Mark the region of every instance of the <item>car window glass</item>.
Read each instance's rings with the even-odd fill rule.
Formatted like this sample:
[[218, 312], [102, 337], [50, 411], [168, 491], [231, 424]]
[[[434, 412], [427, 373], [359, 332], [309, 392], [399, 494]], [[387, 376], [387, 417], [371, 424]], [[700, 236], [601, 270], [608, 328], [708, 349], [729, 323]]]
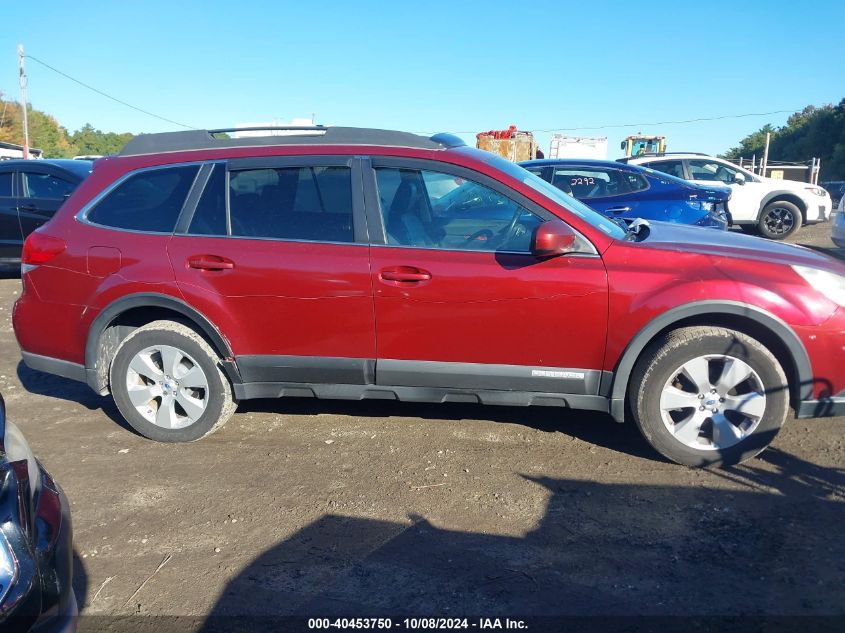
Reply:
[[229, 179], [229, 201], [231, 232], [232, 236], [300, 240], [340, 242], [354, 242], [351, 170], [347, 167], [314, 167], [245, 170], [231, 173]]
[[691, 180], [697, 180], [718, 181], [729, 184], [734, 182], [738, 169], [730, 167], [718, 161], [696, 159], [688, 161]]
[[618, 195], [627, 192], [625, 180], [621, 178], [619, 170], [606, 168], [593, 168], [575, 166], [554, 168], [552, 184], [562, 191], [579, 199], [599, 198]]
[[636, 192], [644, 190], [649, 187], [648, 180], [643, 176], [637, 173], [627, 172], [622, 172], [622, 177], [629, 192]]
[[0, 173], [0, 197], [12, 197], [12, 180], [13, 172], [8, 172], [6, 173]]
[[72, 183], [53, 175], [40, 173], [22, 172], [24, 197], [31, 198], [40, 198], [61, 200], [75, 189], [76, 185]]
[[198, 170], [198, 166], [179, 166], [139, 172], [131, 176], [120, 184], [87, 213], [87, 219], [94, 223], [116, 228], [140, 231], [159, 232], [172, 232], [186, 197]]
[[227, 235], [226, 200], [226, 169], [224, 165], [214, 165], [212, 173], [204, 189], [193, 215], [188, 233], [199, 235]]
[[542, 219], [507, 197], [479, 183], [451, 174], [425, 170], [411, 170], [379, 167], [376, 171], [381, 211], [388, 244], [456, 250], [529, 252], [535, 229], [542, 223]]
[[680, 160], [670, 160], [668, 161], [656, 161], [647, 163], [647, 167], [682, 179], [686, 179], [684, 172], [683, 165]]

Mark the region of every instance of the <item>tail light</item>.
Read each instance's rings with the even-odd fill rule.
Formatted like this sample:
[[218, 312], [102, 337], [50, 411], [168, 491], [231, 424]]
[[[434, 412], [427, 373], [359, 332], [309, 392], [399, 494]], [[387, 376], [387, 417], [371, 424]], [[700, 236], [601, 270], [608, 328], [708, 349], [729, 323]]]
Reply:
[[45, 264], [61, 253], [66, 250], [67, 246], [65, 240], [36, 231], [31, 234], [24, 243], [21, 260], [22, 265], [30, 267]]

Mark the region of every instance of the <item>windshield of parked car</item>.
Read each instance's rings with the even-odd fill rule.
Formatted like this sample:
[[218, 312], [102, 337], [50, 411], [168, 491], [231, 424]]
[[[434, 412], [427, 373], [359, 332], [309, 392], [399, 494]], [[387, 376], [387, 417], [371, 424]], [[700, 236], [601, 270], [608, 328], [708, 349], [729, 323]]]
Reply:
[[624, 239], [626, 232], [620, 225], [597, 212], [588, 206], [520, 166], [495, 155], [491, 154], [487, 162], [512, 177], [526, 184], [554, 202], [562, 206], [590, 224], [610, 236], [617, 239]]

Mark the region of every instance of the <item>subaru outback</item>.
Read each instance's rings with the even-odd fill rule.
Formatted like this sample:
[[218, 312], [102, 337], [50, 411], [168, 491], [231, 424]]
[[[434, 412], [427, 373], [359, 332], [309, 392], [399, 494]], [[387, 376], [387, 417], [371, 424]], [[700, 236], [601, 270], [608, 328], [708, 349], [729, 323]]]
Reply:
[[736, 463], [760, 452], [774, 439], [792, 405], [800, 418], [845, 413], [845, 266], [817, 252], [748, 236], [657, 222], [614, 223], [523, 168], [443, 134], [428, 138], [400, 132], [335, 127], [246, 138], [221, 137], [218, 131], [190, 131], [137, 136], [115, 157], [103, 158], [51, 221], [30, 236], [23, 251], [23, 291], [14, 308], [14, 325], [25, 363], [31, 368], [86, 382], [97, 394], [111, 394], [124, 419], [144, 437], [169, 442], [197, 440], [225, 424], [240, 400], [283, 396], [547, 406], [607, 412], [620, 422], [630, 416], [655, 450], [680, 463], [695, 466]]

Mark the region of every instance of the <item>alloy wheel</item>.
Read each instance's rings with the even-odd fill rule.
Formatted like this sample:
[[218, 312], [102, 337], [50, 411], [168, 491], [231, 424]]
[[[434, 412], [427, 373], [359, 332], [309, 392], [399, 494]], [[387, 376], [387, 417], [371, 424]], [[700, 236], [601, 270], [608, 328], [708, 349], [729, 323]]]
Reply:
[[144, 418], [157, 426], [168, 429], [181, 429], [196, 423], [206, 410], [209, 400], [208, 379], [201, 367], [192, 357], [176, 347], [165, 345], [157, 345], [140, 350], [131, 360], [126, 373], [126, 390], [131, 403]]
[[760, 376], [748, 363], [734, 357], [723, 355], [706, 355], [687, 361], [672, 374], [663, 387], [660, 397], [660, 409], [663, 423], [676, 440], [689, 447], [698, 450], [722, 450], [735, 445], [753, 433], [765, 414], [767, 397]]

